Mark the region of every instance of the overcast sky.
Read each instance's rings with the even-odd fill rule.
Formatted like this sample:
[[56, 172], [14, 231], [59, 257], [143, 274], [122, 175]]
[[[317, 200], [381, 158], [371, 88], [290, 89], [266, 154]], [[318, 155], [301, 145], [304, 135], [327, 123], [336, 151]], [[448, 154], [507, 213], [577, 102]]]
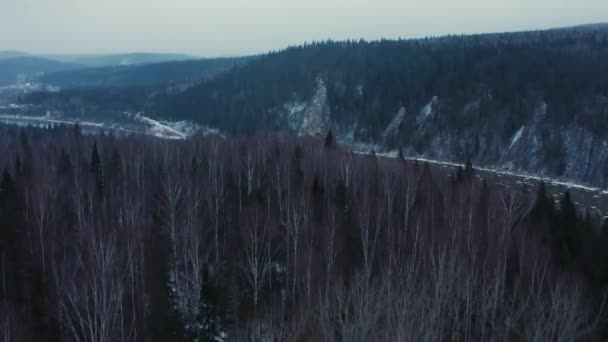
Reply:
[[41, 53], [107, 53], [145, 51], [150, 52], [181, 52], [203, 56], [242, 55], [263, 52], [313, 40], [357, 38], [369, 39], [430, 36], [457, 33], [495, 32], [545, 28], [608, 21], [608, 0], [0, 0], [0, 50], [17, 50]]

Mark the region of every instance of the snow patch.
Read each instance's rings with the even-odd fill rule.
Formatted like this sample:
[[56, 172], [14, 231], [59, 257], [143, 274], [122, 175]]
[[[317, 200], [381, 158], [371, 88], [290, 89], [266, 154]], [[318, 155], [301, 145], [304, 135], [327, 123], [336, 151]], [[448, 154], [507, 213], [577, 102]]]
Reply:
[[393, 120], [385, 130], [383, 134], [383, 138], [393, 137], [397, 135], [399, 130], [399, 128], [404, 121], [407, 113], [406, 108], [402, 107], [394, 118]]
[[438, 101], [438, 100], [437, 96], [434, 96], [430, 102], [422, 108], [421, 113], [424, 117], [427, 117], [432, 115], [434, 106]]
[[433, 117], [434, 111], [435, 108], [438, 103], [438, 97], [434, 96], [429, 103], [428, 103], [420, 110], [420, 114], [416, 119], [417, 124], [419, 125], [426, 121], [427, 120]]
[[290, 129], [300, 135], [320, 135], [324, 132], [328, 123], [327, 89], [324, 81], [319, 77], [317, 80], [316, 88], [312, 98], [308, 102], [293, 101], [284, 105], [284, 112]]
[[514, 135], [511, 141], [509, 148], [512, 148], [521, 138], [525, 129], [525, 126], [522, 126]]
[[298, 102], [291, 102], [293, 103], [289, 103], [285, 104], [285, 108], [287, 111], [289, 117], [291, 117], [299, 113], [300, 113], [306, 109], [306, 103]]
[[541, 102], [537, 107], [533, 115], [533, 120], [534, 124], [538, 124], [542, 121], [544, 120], [547, 115], [547, 111], [548, 107], [547, 103], [543, 102]]
[[175, 129], [167, 125], [160, 122], [144, 116], [137, 116], [136, 118], [142, 122], [150, 125], [150, 131], [153, 135], [164, 138], [171, 139], [183, 139], [188, 138], [186, 134]]

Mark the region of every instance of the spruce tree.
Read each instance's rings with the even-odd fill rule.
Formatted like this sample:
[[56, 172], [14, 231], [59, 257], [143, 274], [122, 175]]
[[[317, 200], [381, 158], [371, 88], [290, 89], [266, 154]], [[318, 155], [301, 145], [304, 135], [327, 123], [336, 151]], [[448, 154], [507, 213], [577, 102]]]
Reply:
[[22, 162], [19, 154], [17, 154], [15, 161], [15, 174], [17, 175], [21, 175], [23, 171], [23, 164]]
[[123, 163], [122, 158], [116, 147], [114, 149], [112, 154], [111, 163], [111, 171], [110, 169], [111, 175], [110, 174], [111, 179], [110, 182], [113, 183], [113, 186], [121, 186], [123, 182]]
[[538, 188], [537, 192], [536, 199], [534, 206], [531, 212], [533, 222], [538, 224], [546, 221], [554, 214], [553, 199], [547, 192], [545, 181], [541, 181]]
[[7, 169], [5, 169], [0, 182], [0, 284], [0, 302], [7, 303], [20, 311], [27, 322], [29, 331], [36, 340], [52, 342], [58, 341], [58, 326], [52, 314], [48, 281], [45, 277], [40, 263], [27, 251], [25, 225], [25, 205], [15, 182]]
[[402, 148], [401, 150], [400, 148], [398, 151], [398, 159], [402, 161], [406, 160], [405, 159], [403, 152]]
[[322, 223], [323, 221], [325, 203], [324, 202], [324, 189], [323, 185], [319, 179], [317, 175], [315, 175], [312, 186], [312, 192], [314, 212], [315, 219], [318, 224]]
[[335, 145], [335, 138], [332, 131], [330, 129], [325, 138], [325, 142], [324, 144], [325, 148], [333, 148]]
[[464, 175], [467, 177], [465, 178], [471, 179], [474, 175], [475, 171], [472, 164], [471, 160], [467, 160], [465, 164]]
[[560, 252], [565, 261], [571, 261], [580, 255], [581, 241], [581, 223], [579, 219], [576, 207], [571, 198], [570, 192], [566, 191], [560, 202], [560, 206], [559, 219], [557, 223], [557, 234], [560, 244]]
[[171, 284], [171, 256], [169, 238], [163, 229], [166, 219], [165, 214], [160, 205], [157, 197], [151, 230], [147, 240], [146, 253], [145, 276], [145, 284], [149, 306], [147, 318], [148, 336], [150, 342], [181, 342], [183, 335], [183, 328], [180, 321], [178, 311], [173, 298], [173, 290]]
[[100, 197], [103, 196], [105, 184], [103, 169], [100, 154], [99, 154], [96, 141], [93, 146], [93, 149], [91, 153], [90, 166], [90, 171], [93, 175], [95, 179], [95, 183], [98, 194]]
[[464, 179], [464, 172], [462, 166], [458, 166], [456, 175], [457, 183], [462, 183]]
[[303, 163], [304, 153], [302, 147], [298, 144], [294, 148], [293, 167], [293, 183], [296, 190], [300, 190], [304, 184], [304, 178]]
[[25, 265], [24, 261], [25, 253], [25, 240], [24, 223], [23, 219], [24, 209], [18, 194], [16, 185], [7, 168], [4, 170], [0, 184], [0, 281], [2, 285], [0, 288], [0, 302], [10, 302], [17, 307], [21, 307], [24, 303], [24, 279]]
[[73, 165], [71, 161], [70, 155], [62, 148], [61, 150], [59, 159], [58, 164], [58, 172], [62, 177], [63, 178], [67, 180], [71, 180], [73, 177]]

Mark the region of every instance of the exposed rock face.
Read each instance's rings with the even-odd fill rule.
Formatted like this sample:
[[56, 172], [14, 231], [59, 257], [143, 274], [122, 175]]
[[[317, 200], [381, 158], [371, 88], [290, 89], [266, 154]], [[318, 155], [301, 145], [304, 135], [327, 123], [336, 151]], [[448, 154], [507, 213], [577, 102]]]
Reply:
[[429, 103], [424, 106], [421, 110], [420, 113], [416, 119], [416, 123], [420, 126], [433, 119], [436, 115], [437, 111], [437, 107], [439, 103], [439, 100], [437, 96], [434, 96]]
[[509, 136], [503, 136], [502, 132], [511, 113], [492, 114], [492, 120], [487, 119], [488, 109], [483, 107], [483, 98], [475, 99], [464, 105], [460, 113], [442, 111], [443, 105], [441, 99], [435, 96], [416, 112], [410, 113], [402, 106], [379, 135], [379, 141], [355, 139], [368, 129], [355, 122], [346, 127], [332, 120], [325, 81], [319, 76], [313, 97], [305, 101], [293, 101], [285, 104], [282, 112], [290, 130], [300, 135], [323, 135], [331, 127], [340, 141], [361, 150], [390, 150], [401, 149], [407, 153], [441, 160], [462, 162], [468, 159], [476, 164], [513, 171], [528, 172], [550, 177], [558, 177], [604, 187], [608, 186], [608, 140], [574, 123], [565, 126], [557, 124], [551, 120], [547, 103], [540, 101], [530, 113], [523, 116], [528, 119]]
[[560, 135], [563, 142], [564, 152], [564, 170], [563, 174], [566, 178], [579, 179], [592, 183], [605, 185], [608, 184], [608, 141], [599, 138], [590, 132], [579, 127], [573, 126], [562, 130]]
[[[548, 120], [548, 105], [543, 102], [539, 103], [527, 122], [523, 125], [510, 137], [501, 137], [499, 133], [504, 122], [477, 122], [469, 127], [455, 129], [448, 124], [439, 109], [441, 105], [440, 100], [435, 97], [415, 116], [408, 116], [405, 109], [399, 111], [393, 120], [387, 127], [383, 135], [383, 148], [394, 149], [390, 141], [400, 135], [407, 135], [406, 139], [407, 143], [399, 147], [408, 152], [442, 160], [461, 161], [469, 159], [477, 164], [495, 167], [507, 170], [529, 172], [551, 177], [559, 177], [604, 187], [608, 186], [608, 141], [594, 133], [575, 124], [560, 127]], [[474, 101], [464, 107], [462, 117], [479, 115], [479, 101]], [[408, 125], [413, 128], [406, 132]]]
[[383, 137], [384, 139], [393, 138], [397, 136], [402, 125], [405, 119], [407, 112], [405, 108], [403, 107], [402, 106], [393, 120], [383, 133]]
[[324, 82], [321, 78], [317, 78], [317, 85], [313, 97], [309, 100], [305, 102], [300, 102], [294, 101], [284, 105], [284, 116], [290, 129], [300, 135], [320, 135], [325, 133], [328, 128], [329, 120], [329, 108], [327, 102], [327, 89]]

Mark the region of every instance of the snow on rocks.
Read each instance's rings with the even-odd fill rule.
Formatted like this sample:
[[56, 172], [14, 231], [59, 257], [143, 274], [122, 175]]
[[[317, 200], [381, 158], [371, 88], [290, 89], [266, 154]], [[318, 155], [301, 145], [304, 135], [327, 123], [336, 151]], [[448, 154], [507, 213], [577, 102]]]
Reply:
[[319, 135], [324, 133], [328, 124], [328, 119], [327, 88], [322, 78], [318, 77], [315, 92], [310, 100], [305, 102], [297, 101], [290, 102], [284, 105], [284, 112], [290, 129], [300, 135]]
[[403, 122], [404, 122], [407, 112], [405, 108], [401, 107], [396, 116], [395, 116], [393, 120], [385, 130], [383, 134], [383, 136], [385, 139], [390, 137], [394, 137], [399, 133], [399, 129]]
[[512, 148], [521, 138], [524, 132], [525, 128], [525, 126], [522, 126], [514, 135], [511, 140], [511, 142], [509, 148]]
[[439, 102], [438, 97], [434, 96], [428, 104], [427, 104], [421, 109], [420, 114], [416, 119], [417, 124], [419, 125], [423, 123], [427, 120], [433, 117], [434, 113]]

